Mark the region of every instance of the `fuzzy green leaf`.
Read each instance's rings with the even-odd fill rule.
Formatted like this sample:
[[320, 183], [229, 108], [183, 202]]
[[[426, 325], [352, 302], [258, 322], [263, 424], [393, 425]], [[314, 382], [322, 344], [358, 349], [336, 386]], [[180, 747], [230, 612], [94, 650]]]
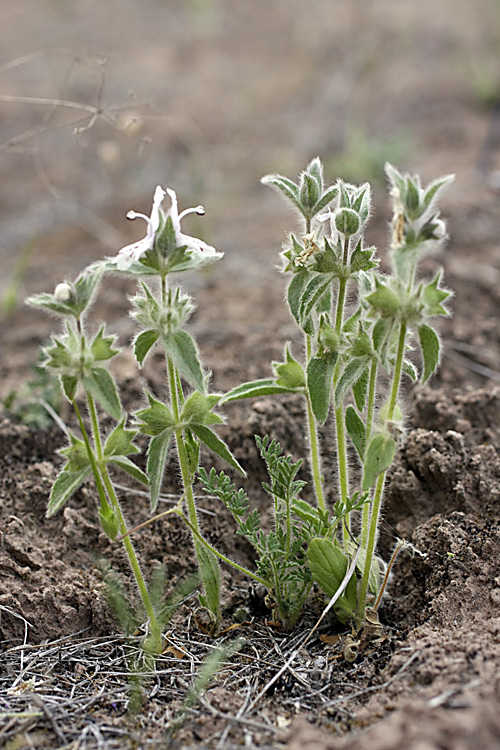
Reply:
[[273, 368], [276, 375], [276, 385], [291, 389], [301, 388], [305, 386], [306, 382], [305, 374], [302, 365], [292, 357], [288, 343], [285, 351], [286, 361], [283, 363], [273, 363]]
[[335, 405], [340, 405], [343, 401], [347, 392], [361, 376], [366, 367], [367, 361], [367, 357], [358, 357], [347, 363], [337, 383], [335, 391]]
[[204, 395], [196, 391], [189, 396], [184, 405], [180, 418], [181, 422], [188, 424], [196, 423], [204, 425], [215, 424], [220, 424], [224, 422], [223, 418], [212, 411], [220, 399], [220, 395]]
[[65, 458], [67, 462], [64, 468], [64, 472], [76, 473], [91, 466], [86, 444], [71, 433], [69, 435], [70, 445], [58, 451]]
[[267, 378], [246, 383], [238, 386], [222, 396], [219, 403], [228, 403], [237, 400], [275, 394], [294, 393], [296, 390], [277, 385], [274, 378]]
[[312, 576], [323, 592], [329, 597], [333, 597], [339, 588], [346, 574], [348, 566], [348, 558], [337, 545], [328, 539], [316, 538], [310, 542], [307, 553]]
[[366, 443], [366, 427], [363, 421], [352, 405], [349, 405], [346, 410], [345, 415], [345, 423], [347, 432], [362, 462], [363, 461]]
[[282, 194], [287, 199], [292, 203], [292, 205], [301, 210], [300, 203], [298, 186], [291, 180], [283, 176], [275, 174], [270, 174], [262, 178], [261, 182], [272, 187]]
[[85, 388], [96, 400], [104, 410], [116, 420], [120, 420], [122, 409], [115, 382], [109, 372], [105, 368], [92, 368], [91, 374], [82, 376], [82, 382]]
[[[373, 555], [369, 576], [368, 585], [369, 590], [375, 595], [377, 595], [381, 584], [381, 570], [379, 558]], [[366, 549], [361, 548], [359, 552], [357, 563], [356, 566], [362, 577], [366, 562]]]
[[61, 375], [61, 384], [65, 395], [67, 399], [71, 402], [74, 398], [76, 393], [78, 382], [77, 377], [73, 376], [65, 375]]
[[439, 363], [440, 351], [440, 342], [437, 334], [432, 327], [426, 324], [422, 324], [418, 329], [420, 343], [423, 359], [424, 366], [422, 374], [422, 381], [424, 384], [437, 369]]
[[168, 406], [154, 397], [151, 393], [146, 393], [150, 405], [148, 408], [140, 410], [134, 413], [134, 417], [143, 433], [148, 435], [155, 436], [160, 434], [166, 429], [172, 429], [175, 425], [175, 420], [173, 415]]
[[297, 517], [305, 523], [308, 523], [315, 526], [322, 522], [317, 509], [302, 499], [294, 498], [292, 502], [292, 511]]
[[79, 471], [62, 471], [56, 479], [52, 488], [46, 514], [46, 517], [49, 518], [55, 514], [77, 490], [91, 472], [90, 466]]
[[204, 425], [198, 424], [193, 424], [189, 427], [195, 435], [212, 451], [222, 458], [231, 466], [246, 477], [246, 473], [231, 452], [225, 442], [218, 437], [212, 430]]
[[368, 366], [362, 373], [358, 380], [354, 383], [352, 387], [352, 391], [356, 405], [359, 411], [363, 411], [366, 401], [368, 389], [370, 373], [370, 369]]
[[367, 296], [366, 298], [370, 305], [383, 316], [393, 316], [399, 308], [401, 304], [398, 295], [386, 285], [378, 279], [376, 279], [376, 290]]
[[452, 293], [439, 287], [442, 273], [440, 271], [432, 281], [423, 287], [422, 296], [425, 306], [425, 311], [427, 316], [444, 315], [449, 315], [448, 311], [441, 303], [449, 297], [450, 297]]
[[128, 429], [125, 428], [125, 418], [118, 424], [108, 437], [105, 444], [103, 452], [106, 459], [116, 455], [129, 455], [138, 453], [139, 449], [134, 445], [132, 441], [138, 435], [138, 430]]
[[199, 567], [200, 576], [203, 584], [204, 594], [199, 596], [200, 603], [213, 615], [213, 620], [209, 629], [212, 636], [217, 634], [220, 622], [220, 593], [221, 585], [219, 564], [217, 558], [212, 551], [205, 547], [202, 542], [195, 538], [194, 541], [195, 549]]
[[338, 187], [335, 185], [327, 189], [323, 194], [314, 208], [314, 215], [316, 215], [322, 210], [330, 203], [336, 199], [338, 194]]
[[289, 306], [292, 314], [298, 324], [301, 324], [299, 312], [304, 289], [309, 278], [309, 273], [306, 271], [300, 271], [294, 275], [288, 287], [287, 296]]
[[112, 358], [119, 353], [119, 350], [112, 347], [115, 340], [116, 336], [105, 336], [104, 333], [105, 329], [103, 325], [92, 342], [91, 347], [91, 351], [94, 361], [105, 361]]
[[415, 383], [418, 379], [419, 374], [417, 369], [411, 361], [406, 358], [403, 363], [403, 370], [406, 375]]
[[301, 174], [300, 183], [300, 204], [305, 214], [312, 217], [314, 208], [320, 197], [320, 189], [317, 180], [311, 175], [306, 172]]
[[379, 433], [371, 438], [367, 448], [365, 458], [362, 485], [362, 492], [366, 491], [370, 489], [379, 475], [390, 467], [393, 461], [396, 449], [396, 443], [394, 439], [387, 434]]
[[126, 456], [118, 455], [109, 459], [109, 463], [114, 464], [134, 478], [142, 484], [149, 487], [149, 480], [146, 474]]
[[321, 357], [314, 357], [309, 361], [307, 369], [307, 386], [309, 393], [313, 412], [317, 420], [323, 425], [327, 417], [331, 399], [332, 380], [336, 362], [338, 357], [338, 353], [332, 353], [327, 356]]
[[141, 368], [149, 352], [158, 339], [159, 335], [156, 330], [146, 330], [138, 335], [134, 342], [134, 355]]
[[436, 202], [440, 194], [444, 189], [449, 184], [454, 181], [455, 177], [453, 174], [451, 174], [435, 180], [429, 184], [425, 192], [424, 199], [424, 204], [426, 208], [430, 207], [432, 203]]
[[166, 429], [151, 439], [148, 450], [147, 471], [150, 487], [150, 499], [152, 513], [156, 510], [157, 505], [162, 486], [165, 467], [173, 431], [173, 429]]
[[197, 347], [192, 337], [186, 331], [178, 330], [170, 334], [162, 336], [163, 344], [168, 355], [171, 358], [180, 374], [192, 387], [205, 394], [205, 381]]

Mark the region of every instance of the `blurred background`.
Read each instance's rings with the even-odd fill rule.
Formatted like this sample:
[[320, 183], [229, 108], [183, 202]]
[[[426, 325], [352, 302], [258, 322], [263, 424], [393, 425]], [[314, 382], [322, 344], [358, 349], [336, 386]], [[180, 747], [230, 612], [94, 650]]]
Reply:
[[[276, 171], [294, 178], [313, 156], [321, 155], [329, 182], [337, 178], [374, 182], [376, 211], [368, 238], [384, 247], [389, 210], [385, 194], [383, 164], [388, 159], [400, 168], [418, 171], [425, 181], [451, 171], [458, 177], [442, 209], [449, 219], [452, 255], [445, 263], [449, 278], [492, 285], [498, 280], [498, 195], [490, 186], [496, 180], [497, 128], [494, 113], [500, 93], [500, 2], [494, 0], [299, 0], [18, 0], [0, 5], [0, 263], [0, 301], [4, 321], [19, 308], [26, 294], [48, 289], [65, 275], [74, 275], [90, 260], [101, 258], [143, 234], [144, 225], [125, 221], [128, 209], [148, 212], [156, 183], [176, 189], [181, 207], [204, 204], [206, 217], [188, 217], [185, 229], [227, 253], [213, 273], [234, 274], [239, 283], [266, 283], [287, 230], [295, 228], [295, 218], [277, 196], [258, 182], [263, 174]], [[471, 269], [471, 242], [479, 260]], [[10, 325], [25, 324], [25, 319], [12, 317]]]

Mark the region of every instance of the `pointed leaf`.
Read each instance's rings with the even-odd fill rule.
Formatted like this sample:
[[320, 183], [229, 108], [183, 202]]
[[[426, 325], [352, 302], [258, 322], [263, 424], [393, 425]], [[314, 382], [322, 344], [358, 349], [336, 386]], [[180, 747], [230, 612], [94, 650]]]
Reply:
[[429, 184], [425, 192], [424, 199], [424, 204], [426, 208], [430, 207], [432, 203], [438, 200], [439, 195], [447, 185], [454, 181], [456, 175], [450, 174], [435, 180]]
[[195, 549], [199, 567], [199, 571], [204, 590], [204, 595], [200, 595], [199, 599], [201, 604], [209, 610], [213, 615], [214, 619], [210, 627], [210, 634], [215, 635], [218, 631], [220, 620], [220, 591], [221, 587], [220, 570], [218, 560], [212, 551], [208, 549], [196, 538], [194, 540]]
[[213, 424], [220, 424], [224, 422], [223, 418], [219, 415], [214, 413], [212, 410], [220, 400], [220, 396], [215, 394], [204, 395], [196, 391], [189, 396], [184, 405], [180, 418], [181, 422], [186, 424], [197, 423], [206, 425]]
[[65, 375], [61, 375], [61, 384], [65, 395], [67, 399], [71, 402], [75, 398], [78, 382], [77, 377], [73, 376]]
[[422, 324], [418, 329], [420, 343], [424, 365], [422, 376], [422, 382], [425, 383], [438, 367], [440, 355], [440, 342], [437, 334], [432, 327], [426, 324]]
[[246, 477], [246, 473], [231, 452], [225, 442], [220, 439], [211, 429], [203, 425], [198, 424], [194, 424], [189, 427], [195, 435], [212, 451], [222, 458], [231, 466]]
[[301, 325], [305, 319], [307, 319], [312, 312], [316, 303], [328, 289], [332, 282], [331, 277], [319, 274], [313, 276], [306, 285], [303, 291], [299, 307], [299, 318]]
[[339, 191], [337, 185], [334, 185], [327, 189], [323, 194], [314, 208], [314, 215], [316, 215], [322, 210], [330, 203], [336, 200]]
[[149, 487], [149, 480], [146, 474], [126, 456], [121, 456], [114, 456], [107, 462], [117, 466], [126, 472], [142, 484]]
[[362, 485], [362, 491], [368, 491], [373, 485], [378, 475], [385, 471], [391, 466], [396, 450], [396, 443], [394, 439], [387, 434], [379, 433], [371, 438], [366, 451], [366, 455], [364, 463], [364, 467]]
[[347, 432], [362, 462], [363, 460], [365, 451], [366, 439], [366, 429], [365, 424], [352, 405], [349, 405], [346, 410], [345, 415], [345, 423]]
[[119, 424], [113, 430], [106, 440], [103, 452], [106, 459], [114, 455], [127, 455], [139, 453], [139, 449], [134, 445], [132, 441], [138, 434], [138, 430], [128, 429], [125, 428], [125, 418], [123, 418]]
[[411, 361], [406, 358], [403, 363], [403, 370], [406, 375], [414, 382], [418, 381], [419, 374], [417, 369]]
[[248, 382], [233, 389], [221, 397], [219, 404], [225, 403], [229, 403], [237, 400], [275, 394], [293, 393], [297, 392], [296, 390], [276, 385], [276, 380], [271, 378]]
[[342, 403], [348, 391], [360, 377], [366, 367], [367, 361], [367, 357], [358, 357], [348, 362], [346, 365], [338, 381], [335, 391], [335, 403], [338, 407]]
[[64, 472], [76, 473], [91, 466], [87, 448], [85, 442], [70, 433], [69, 435], [70, 441], [70, 445], [57, 451], [66, 459], [67, 463], [64, 467]]
[[142, 367], [146, 357], [155, 343], [157, 342], [159, 335], [156, 330], [146, 330], [138, 335], [134, 342], [134, 355], [140, 367]]
[[303, 291], [307, 283], [310, 274], [306, 271], [300, 271], [293, 276], [288, 288], [287, 294], [287, 298], [290, 310], [297, 323], [300, 325], [300, 317], [299, 312]]
[[323, 165], [319, 157], [314, 157], [311, 161], [307, 166], [305, 172], [313, 176], [320, 192], [324, 191], [323, 190]]
[[103, 368], [93, 368], [90, 374], [82, 377], [82, 382], [86, 390], [93, 396], [103, 409], [117, 421], [119, 421], [121, 416], [122, 410], [115, 382], [109, 372]]
[[307, 369], [307, 385], [314, 415], [321, 425], [325, 422], [330, 405], [333, 375], [338, 354], [334, 353], [324, 357], [313, 357], [309, 362]]
[[119, 350], [112, 347], [116, 337], [112, 335], [108, 336], [104, 336], [105, 329], [103, 325], [92, 342], [91, 347], [91, 352], [95, 361], [104, 361], [112, 358], [119, 353]]
[[297, 208], [301, 211], [299, 196], [299, 190], [297, 185], [291, 180], [283, 176], [275, 174], [265, 175], [261, 180], [262, 184], [268, 185], [279, 192]]
[[175, 419], [169, 407], [161, 401], [157, 399], [151, 394], [147, 392], [146, 393], [150, 406], [144, 409], [139, 410], [134, 413], [134, 417], [143, 433], [148, 435], [155, 436], [160, 434], [166, 429], [172, 429], [175, 425]]
[[192, 387], [205, 394], [205, 381], [197, 347], [193, 339], [186, 331], [179, 330], [162, 337], [162, 341], [169, 358], [170, 356], [180, 374]]
[[75, 472], [63, 471], [58, 475], [52, 488], [46, 514], [46, 517], [49, 518], [55, 514], [81, 485], [87, 477], [91, 473], [91, 469], [89, 467]]
[[314, 538], [310, 543], [307, 553], [312, 576], [323, 592], [328, 596], [333, 597], [339, 588], [345, 576], [348, 566], [348, 559], [338, 546], [328, 539]]
[[369, 380], [370, 374], [369, 376], [370, 369], [368, 366], [363, 372], [357, 381], [353, 384], [352, 389], [353, 394], [356, 405], [359, 411], [363, 411], [366, 401], [367, 394], [368, 390]]
[[155, 511], [161, 491], [165, 467], [173, 431], [173, 429], [167, 429], [151, 439], [148, 450], [147, 473], [149, 478], [151, 510]]
[[286, 361], [283, 363], [273, 363], [273, 368], [276, 374], [276, 385], [292, 389], [301, 388], [305, 386], [306, 382], [305, 374], [302, 365], [292, 357], [288, 342], [285, 351]]

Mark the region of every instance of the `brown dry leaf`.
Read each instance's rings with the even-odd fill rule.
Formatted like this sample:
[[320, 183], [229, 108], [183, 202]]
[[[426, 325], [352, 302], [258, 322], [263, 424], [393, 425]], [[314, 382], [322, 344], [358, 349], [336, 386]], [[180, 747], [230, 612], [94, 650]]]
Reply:
[[162, 654], [171, 653], [174, 657], [175, 658], [180, 660], [186, 656], [186, 652], [172, 645], [170, 645], [165, 649], [163, 650]]
[[333, 645], [337, 644], [340, 640], [340, 636], [338, 635], [320, 635], [319, 638], [321, 642], [331, 645]]

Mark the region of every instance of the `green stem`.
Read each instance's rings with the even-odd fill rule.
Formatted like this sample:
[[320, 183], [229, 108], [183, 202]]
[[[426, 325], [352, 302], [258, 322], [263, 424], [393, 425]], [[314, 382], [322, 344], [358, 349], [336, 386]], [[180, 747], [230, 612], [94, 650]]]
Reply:
[[[335, 421], [337, 452], [337, 457], [340, 497], [342, 503], [347, 503], [349, 489], [347, 451], [344, 418], [344, 407], [342, 403], [341, 405], [335, 407]], [[340, 278], [339, 281], [335, 325], [335, 332], [340, 340], [342, 330], [347, 284], [346, 278]], [[350, 513], [344, 517], [343, 530], [343, 538], [345, 544], [348, 540], [350, 535], [351, 524]], [[335, 390], [340, 372], [340, 356], [336, 368], [333, 380], [333, 393], [335, 399]], [[347, 237], [344, 249], [344, 262], [346, 262], [347, 244]]]
[[157, 619], [135, 551], [129, 536], [127, 526], [115, 491], [106, 467], [104, 466], [102, 472], [103, 479], [108, 495], [119, 520], [120, 528], [120, 533], [136, 582], [140, 592], [144, 607], [150, 622], [150, 629], [154, 642], [153, 650], [157, 653], [161, 653], [162, 646], [161, 629]]
[[263, 585], [268, 589], [272, 587], [271, 582], [262, 578], [256, 574], [235, 562], [220, 552], [202, 536], [200, 532], [190, 521], [180, 509], [172, 509], [172, 511], [181, 517], [193, 534], [197, 540], [216, 556], [221, 560], [231, 566]]
[[[378, 364], [378, 360], [373, 357], [370, 370], [368, 392], [367, 415], [366, 422], [365, 451], [370, 441], [373, 427], [377, 376]], [[371, 504], [368, 502], [363, 505], [361, 524], [361, 547], [365, 550], [367, 546], [370, 518], [370, 512]]]
[[[365, 562], [358, 601], [358, 618], [361, 623], [364, 619], [369, 578], [377, 537], [378, 528], [386, 471], [378, 475], [372, 507]], [[402, 373], [406, 342], [407, 324], [404, 319], [401, 323], [395, 365], [388, 410], [387, 421], [392, 421], [397, 401]]]
[[102, 509], [106, 511], [109, 507], [106, 492], [111, 505], [119, 520], [120, 534], [125, 537], [123, 542], [150, 624], [150, 630], [154, 640], [154, 649], [156, 653], [161, 653], [162, 645], [161, 632], [136, 554], [128, 534], [126, 523], [116, 494], [103, 460], [102, 447], [95, 404], [92, 395], [86, 392], [87, 400], [92, 426], [93, 439], [98, 458], [97, 459], [91, 445], [78, 405], [74, 399], [73, 404], [76, 413], [91, 465]]
[[[310, 455], [310, 463], [314, 487], [318, 506], [322, 511], [326, 511], [326, 505], [324, 495], [321, 471], [321, 463], [318, 434], [317, 426], [317, 422], [314, 415], [308, 390], [305, 393]], [[310, 336], [305, 333], [306, 365], [306, 370], [312, 355], [312, 340]]]
[[78, 420], [82, 436], [86, 447], [87, 453], [91, 466], [102, 510], [105, 512], [109, 507], [107, 500], [105, 491], [99, 470], [95, 454], [90, 442], [79, 408], [75, 399], [73, 399], [72, 404]]

